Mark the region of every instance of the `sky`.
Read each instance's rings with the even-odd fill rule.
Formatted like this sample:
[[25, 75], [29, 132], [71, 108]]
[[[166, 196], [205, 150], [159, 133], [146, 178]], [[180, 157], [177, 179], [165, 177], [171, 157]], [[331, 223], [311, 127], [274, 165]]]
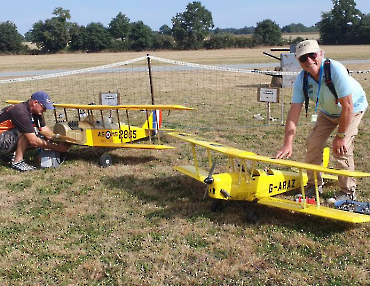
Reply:
[[[120, 12], [126, 15], [131, 22], [142, 21], [153, 30], [157, 30], [165, 24], [171, 27], [171, 19], [178, 13], [184, 12], [188, 3], [194, 2], [187, 0], [16, 0], [12, 1], [6, 0], [0, 0], [0, 22], [10, 21], [16, 25], [19, 33], [23, 34], [30, 30], [33, 24], [40, 20], [44, 21], [53, 17], [52, 12], [57, 6], [70, 11], [71, 17], [70, 21], [85, 26], [92, 22], [101, 22], [106, 28], [113, 18]], [[315, 0], [303, 1], [281, 0], [199, 0], [203, 6], [211, 12], [215, 27], [224, 28], [240, 28], [254, 26], [266, 19], [270, 19], [281, 27], [293, 23], [301, 23], [308, 27], [313, 25], [321, 20], [322, 12], [329, 12], [333, 6], [332, 0]], [[370, 0], [356, 0], [356, 8], [365, 14], [370, 14]]]

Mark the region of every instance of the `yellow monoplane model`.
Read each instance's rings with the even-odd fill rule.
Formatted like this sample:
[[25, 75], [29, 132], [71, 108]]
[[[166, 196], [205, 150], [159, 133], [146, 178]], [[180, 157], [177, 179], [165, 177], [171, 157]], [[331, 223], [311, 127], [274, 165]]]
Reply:
[[[232, 200], [247, 201], [260, 204], [294, 211], [337, 220], [354, 223], [369, 222], [370, 216], [353, 212], [349, 212], [333, 208], [320, 205], [320, 200], [318, 190], [317, 179], [315, 183], [316, 187], [316, 201], [314, 205], [308, 203], [304, 200], [301, 202], [275, 197], [288, 191], [301, 188], [302, 197], [305, 198], [305, 192], [304, 187], [307, 182], [306, 170], [313, 170], [316, 179], [317, 172], [325, 173], [334, 177], [340, 175], [354, 177], [369, 177], [370, 173], [366, 173], [355, 171], [341, 170], [331, 169], [323, 166], [297, 162], [281, 159], [273, 159], [265, 156], [261, 156], [251, 152], [241, 150], [215, 142], [206, 141], [195, 137], [189, 134], [171, 132], [169, 135], [190, 143], [193, 152], [194, 160], [194, 165], [175, 166], [176, 170], [199, 181], [204, 183], [208, 186], [206, 191], [210, 197], [214, 199], [211, 208], [215, 211], [222, 200]], [[212, 151], [219, 152], [228, 157], [228, 167], [225, 173], [214, 174], [216, 160], [212, 161]], [[209, 172], [199, 166], [196, 151], [196, 146], [206, 147], [210, 171]], [[298, 169], [299, 172], [270, 169], [265, 170], [256, 168], [257, 162], [261, 162], [276, 165], [281, 165]], [[257, 218], [253, 208], [247, 214], [248, 221], [255, 222]]]
[[[65, 142], [78, 145], [96, 147], [119, 148], [150, 149], [154, 149], [161, 150], [175, 148], [170, 146], [160, 144], [160, 135], [162, 120], [162, 111], [167, 110], [191, 110], [191, 108], [180, 105], [100, 105], [62, 104], [54, 104], [54, 108], [55, 124], [53, 130], [53, 134], [41, 134], [52, 138], [53, 141], [60, 142]], [[145, 115], [145, 123], [141, 126], [134, 126], [129, 123], [131, 118], [128, 114], [132, 111], [144, 111]], [[99, 162], [104, 167], [110, 166], [112, 163], [111, 155], [104, 153], [100, 158]], [[149, 144], [133, 143], [144, 138], [149, 138]], [[156, 134], [158, 144], [153, 144], [151, 137]], [[73, 110], [77, 112], [73, 119], [71, 117], [68, 111]], [[57, 112], [58, 109], [63, 109], [65, 113], [59, 116]], [[21, 101], [8, 100], [7, 103], [14, 104]]]

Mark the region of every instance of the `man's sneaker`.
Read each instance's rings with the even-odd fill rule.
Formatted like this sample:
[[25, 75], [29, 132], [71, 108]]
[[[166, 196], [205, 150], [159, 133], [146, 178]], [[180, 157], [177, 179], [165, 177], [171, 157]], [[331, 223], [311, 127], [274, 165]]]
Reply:
[[16, 170], [24, 172], [25, 171], [31, 171], [36, 169], [37, 168], [24, 162], [24, 160], [22, 160], [16, 163], [12, 162], [11, 167], [12, 168]]
[[[307, 185], [305, 188], [305, 193], [306, 197], [313, 198], [317, 197], [316, 196], [316, 190], [315, 185]], [[323, 192], [322, 186], [318, 186], [319, 195], [320, 194], [324, 193]]]
[[342, 191], [339, 194], [332, 198], [328, 199], [328, 203], [334, 204], [339, 201], [342, 201], [351, 200], [351, 201], [356, 199], [355, 190], [354, 190], [350, 192], [352, 193], [346, 193]]

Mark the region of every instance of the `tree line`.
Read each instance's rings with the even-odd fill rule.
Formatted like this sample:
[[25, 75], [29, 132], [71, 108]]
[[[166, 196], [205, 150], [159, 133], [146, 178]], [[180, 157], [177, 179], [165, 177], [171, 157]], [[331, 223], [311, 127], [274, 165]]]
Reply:
[[102, 24], [93, 22], [85, 26], [70, 22], [71, 16], [70, 11], [59, 7], [54, 9], [51, 18], [44, 21], [39, 21], [33, 24], [32, 29], [23, 36], [18, 32], [15, 24], [9, 21], [0, 23], [0, 53], [22, 53], [29, 52], [27, 46], [22, 45], [22, 41], [29, 41], [35, 44], [40, 52], [47, 53], [57, 53], [63, 51], [72, 51], [97, 52], [105, 50], [112, 51], [134, 51], [168, 49], [188, 50], [195, 49], [248, 48], [259, 46], [273, 46], [293, 43], [304, 39], [300, 38], [285, 40], [281, 37], [283, 32], [294, 33], [319, 31], [321, 44], [370, 44], [370, 14], [365, 15], [356, 8], [355, 0], [332, 0], [333, 4], [331, 11], [323, 13], [322, 20], [313, 27], [306, 27], [302, 24], [291, 24], [281, 28], [274, 21], [267, 19], [257, 23], [256, 27], [246, 27], [239, 29], [230, 28], [226, 29], [214, 28], [212, 13], [197, 1], [189, 3], [184, 12], [178, 13], [171, 19], [172, 27], [165, 25], [161, 26], [158, 32], [153, 31], [141, 21], [131, 22], [127, 16], [121, 12], [116, 15], [106, 27]]

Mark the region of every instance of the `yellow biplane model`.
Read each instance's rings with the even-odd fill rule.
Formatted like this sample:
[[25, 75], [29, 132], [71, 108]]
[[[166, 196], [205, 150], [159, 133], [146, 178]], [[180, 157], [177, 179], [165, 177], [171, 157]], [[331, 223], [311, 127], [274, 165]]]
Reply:
[[[354, 223], [369, 222], [370, 216], [358, 213], [345, 211], [321, 205], [320, 204], [320, 199], [316, 180], [316, 199], [314, 204], [309, 204], [306, 200], [298, 201], [275, 197], [292, 190], [300, 188], [303, 198], [305, 198], [305, 191], [304, 187], [307, 182], [306, 170], [312, 170], [316, 179], [317, 177], [317, 172], [325, 173], [334, 177], [340, 175], [354, 177], [369, 177], [370, 173], [355, 171], [341, 170], [331, 169], [323, 166], [297, 162], [281, 159], [273, 159], [268, 157], [226, 146], [216, 142], [206, 141], [188, 134], [172, 132], [168, 135], [190, 143], [194, 158], [194, 165], [174, 166], [176, 170], [201, 182], [205, 183], [207, 187], [206, 191], [211, 198], [216, 199], [212, 201], [211, 209], [215, 211], [224, 200], [230, 200], [247, 201], [264, 205], [337, 220]], [[212, 151], [218, 152], [228, 157], [228, 163], [227, 172], [215, 174], [214, 172], [216, 161], [212, 161]], [[208, 172], [199, 166], [196, 150], [196, 146], [204, 147], [207, 151], [210, 171]], [[261, 169], [255, 168], [258, 162], [297, 168], [299, 172], [270, 169]], [[256, 223], [257, 215], [252, 207], [247, 213], [247, 221]]]
[[[162, 120], [162, 111], [181, 110], [193, 110], [191, 108], [180, 105], [101, 105], [61, 104], [53, 104], [55, 108], [54, 110], [55, 122], [53, 129], [53, 134], [41, 134], [51, 138], [56, 142], [64, 142], [77, 145], [96, 147], [119, 148], [150, 149], [154, 149], [161, 150], [175, 148], [167, 145], [160, 144], [160, 135]], [[146, 120], [142, 126], [134, 126], [130, 124], [129, 111], [145, 111]], [[112, 164], [112, 160], [109, 154], [104, 153], [100, 158], [99, 162], [103, 167], [107, 167]], [[70, 118], [69, 110], [75, 110], [77, 113], [74, 119]], [[141, 143], [133, 143], [139, 140], [149, 138], [149, 143], [145, 144]], [[156, 134], [158, 144], [153, 144], [151, 137]], [[64, 111], [62, 118], [57, 114], [57, 109], [63, 109]], [[7, 103], [14, 104], [21, 102], [8, 99]], [[126, 122], [122, 122], [123, 117]]]

